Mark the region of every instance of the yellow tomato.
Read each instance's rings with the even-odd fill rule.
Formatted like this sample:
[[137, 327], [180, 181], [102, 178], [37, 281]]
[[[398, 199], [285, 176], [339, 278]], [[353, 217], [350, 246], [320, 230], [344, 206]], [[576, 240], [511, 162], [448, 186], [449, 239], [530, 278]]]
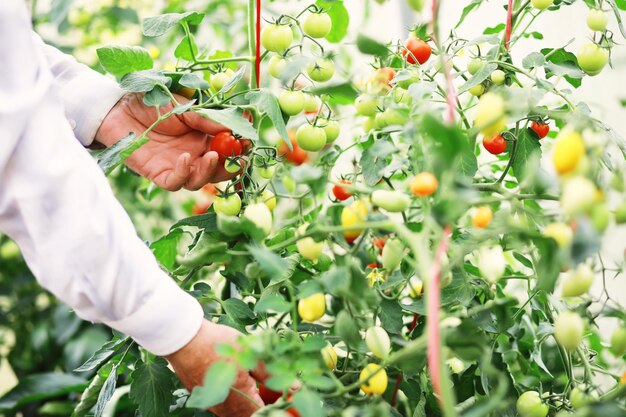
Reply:
[[565, 130], [560, 132], [555, 141], [553, 157], [553, 162], [555, 169], [560, 176], [574, 171], [585, 154], [585, 145], [582, 137], [578, 132], [570, 130]]
[[371, 363], [367, 365], [360, 373], [359, 380], [361, 383], [361, 389], [365, 394], [372, 395], [382, 395], [386, 390], [388, 383], [388, 379], [386, 371], [380, 365]]
[[332, 345], [329, 344], [324, 348], [321, 351], [322, 356], [324, 361], [329, 369], [332, 370], [336, 369], [337, 363], [338, 363], [338, 359], [337, 354]]
[[476, 111], [474, 121], [475, 126], [479, 127], [483, 136], [492, 137], [500, 133], [506, 129], [506, 125], [507, 117], [505, 113], [505, 103], [502, 97], [494, 93], [489, 92], [482, 95], [476, 107]]
[[261, 200], [272, 212], [277, 205], [277, 201], [275, 196], [273, 192], [267, 188], [262, 192], [261, 196]]
[[410, 283], [410, 293], [409, 293], [412, 298], [417, 298], [421, 296], [423, 289], [423, 283], [420, 279], [416, 279]]
[[322, 293], [317, 293], [308, 297], [301, 299], [298, 304], [298, 312], [303, 321], [313, 322], [319, 319], [324, 315], [326, 303], [325, 299], [325, 295]]
[[153, 60], [154, 59], [158, 59], [161, 54], [161, 49], [155, 46], [150, 46], [148, 49], [149, 53]]
[[486, 228], [491, 222], [493, 218], [493, 213], [489, 206], [482, 206], [477, 208], [472, 218], [472, 222], [475, 227], [480, 228]]
[[188, 87], [182, 87], [176, 91], [176, 94], [178, 94], [188, 99], [192, 99], [195, 95], [196, 94], [196, 90], [193, 89]]
[[564, 247], [569, 245], [573, 239], [573, 232], [570, 226], [567, 225], [567, 224], [555, 222], [547, 225], [544, 229], [543, 234], [545, 236], [554, 239], [560, 247]]
[[[349, 206], [343, 208], [341, 215], [341, 222], [343, 227], [350, 227], [362, 224], [366, 219], [368, 212], [367, 204], [362, 200], [357, 200]], [[356, 238], [362, 233], [362, 229], [353, 229], [344, 231], [344, 236], [347, 238]]]
[[413, 179], [410, 184], [410, 189], [413, 194], [417, 197], [423, 197], [431, 195], [437, 190], [438, 186], [438, 182], [436, 178], [432, 173], [428, 172], [423, 172], [416, 175]]

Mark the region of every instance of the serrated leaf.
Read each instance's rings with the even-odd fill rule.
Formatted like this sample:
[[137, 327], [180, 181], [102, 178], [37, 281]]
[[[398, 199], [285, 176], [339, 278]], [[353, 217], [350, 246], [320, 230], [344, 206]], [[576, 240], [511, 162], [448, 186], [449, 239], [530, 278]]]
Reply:
[[176, 58], [185, 60], [190, 61], [194, 61], [196, 56], [198, 55], [198, 48], [194, 35], [190, 33], [184, 37], [183, 37], [175, 49], [174, 54]]
[[106, 405], [112, 396], [116, 388], [117, 376], [117, 365], [113, 366], [100, 391], [95, 406], [94, 417], [102, 417]]
[[248, 119], [244, 118], [240, 109], [236, 108], [227, 108], [222, 110], [212, 109], [201, 109], [196, 112], [203, 117], [204, 117], [220, 124], [231, 130], [232, 132], [245, 138], [253, 141], [258, 140], [258, 133]]
[[[221, 361], [213, 364], [209, 369], [204, 378], [204, 385], [194, 388], [187, 402], [187, 407], [193, 408], [206, 409], [222, 403], [228, 396], [232, 385], [235, 381], [237, 374], [237, 369], [235, 363]], [[147, 415], [153, 416], [149, 414], [143, 414]]]
[[254, 310], [257, 314], [266, 313], [269, 311], [274, 311], [280, 313], [284, 313], [290, 311], [292, 305], [286, 301], [283, 296], [279, 294], [274, 294], [264, 293], [254, 307]]
[[489, 78], [492, 72], [498, 68], [498, 65], [494, 63], [487, 63], [469, 79], [468, 79], [466, 83], [462, 85], [459, 89], [458, 94], [460, 94], [471, 89], [471, 88], [480, 84], [488, 78]]
[[153, 65], [153, 61], [148, 50], [138, 46], [106, 46], [96, 50], [99, 59], [102, 66], [106, 71], [119, 78], [131, 72], [151, 69]]
[[331, 30], [325, 38], [328, 41], [332, 43], [337, 43], [344, 39], [347, 34], [350, 20], [350, 15], [342, 0], [336, 0], [332, 1], [326, 0], [318, 0], [316, 3], [318, 7], [322, 8], [330, 16], [332, 24]]
[[265, 248], [257, 246], [248, 245], [248, 249], [263, 271], [270, 277], [273, 282], [283, 280], [289, 277], [293, 272], [297, 263], [297, 258], [283, 258], [271, 251]]
[[99, 167], [104, 171], [106, 175], [110, 174], [114, 168], [121, 164], [136, 150], [140, 148], [143, 144], [147, 143], [149, 139], [144, 137], [136, 138], [135, 133], [131, 133], [120, 140], [99, 154], [97, 158]]
[[461, 15], [455, 27], [456, 28], [458, 28], [463, 22], [468, 14], [473, 10], [477, 8], [482, 4], [484, 0], [472, 0], [468, 5], [464, 7]]
[[174, 398], [172, 394], [175, 388], [175, 381], [173, 372], [168, 368], [166, 359], [157, 357], [150, 361], [141, 363], [132, 373], [132, 379], [129, 396], [138, 407], [141, 415], [155, 417], [169, 417], [169, 406], [174, 403]]
[[365, 54], [372, 55], [384, 58], [389, 54], [389, 50], [386, 46], [371, 38], [361, 33], [357, 37], [357, 41], [356, 41], [359, 51]]
[[312, 391], [305, 389], [301, 389], [294, 394], [292, 398], [292, 402], [301, 415], [307, 417], [323, 417], [325, 414], [322, 408], [322, 404], [320, 396]]
[[119, 351], [131, 338], [126, 337], [126, 338], [114, 340], [107, 342], [99, 349], [86, 361], [79, 367], [73, 370], [75, 372], [86, 372], [94, 370], [98, 368]]
[[83, 392], [81, 395], [79, 403], [77, 404], [72, 413], [72, 417], [83, 417], [87, 415], [91, 410], [96, 403], [99, 394], [106, 378], [104, 378], [97, 373], [93, 378], [89, 385]]
[[148, 92], [158, 86], [167, 87], [171, 84], [171, 78], [164, 76], [161, 71], [151, 70], [142, 70], [144, 71], [131, 72], [123, 77], [120, 83], [121, 88], [129, 92]]
[[166, 268], [170, 270], [174, 268], [178, 251], [178, 246], [183, 236], [182, 229], [174, 229], [173, 231], [150, 244], [150, 248], [158, 261]]
[[161, 87], [155, 87], [150, 91], [144, 94], [143, 101], [144, 105], [151, 107], [161, 107], [166, 105], [170, 103], [171, 99], [169, 95], [164, 92]]
[[207, 231], [218, 231], [217, 222], [217, 215], [214, 213], [208, 213], [185, 218], [178, 221], [171, 226], [170, 230], [180, 227], [186, 226], [190, 226], [199, 228], [204, 229]]
[[390, 143], [386, 141], [377, 141], [374, 145], [363, 152], [359, 163], [362, 168], [365, 182], [368, 186], [373, 186], [382, 178], [388, 165], [388, 157], [397, 151], [395, 147]]
[[390, 333], [395, 334], [400, 334], [402, 330], [403, 325], [402, 318], [402, 309], [398, 302], [391, 300], [383, 299], [380, 305], [381, 309], [379, 313], [379, 318], [380, 318], [382, 327]]
[[543, 66], [545, 62], [545, 58], [544, 55], [538, 52], [533, 52], [528, 55], [522, 60], [522, 66], [527, 69], [530, 69]]
[[513, 175], [517, 178], [518, 182], [522, 183], [529, 175], [531, 173], [535, 171], [537, 161], [541, 158], [541, 147], [538, 140], [533, 137], [528, 129], [520, 129], [517, 139], [514, 159], [512, 162]]
[[193, 12], [181, 13], [170, 13], [144, 19], [142, 23], [143, 29], [143, 34], [148, 37], [157, 37], [163, 35], [176, 25], [181, 21], [184, 20], [189, 23], [196, 25], [200, 23], [204, 17], [204, 13]]
[[196, 90], [207, 90], [210, 88], [210, 84], [205, 80], [199, 76], [195, 74], [190, 73], [186, 73], [179, 79], [178, 83], [183, 86]]
[[47, 373], [31, 374], [20, 379], [17, 385], [0, 398], [0, 412], [9, 411], [27, 404], [55, 397], [73, 392], [81, 392], [87, 385], [86, 379], [69, 374], [52, 373]]
[[269, 118], [283, 140], [290, 150], [292, 150], [292, 146], [278, 102], [275, 96], [269, 91], [265, 89], [262, 89], [257, 91], [252, 91], [246, 94], [246, 99], [261, 112], [265, 113]]
[[246, 303], [239, 299], [233, 298], [229, 298], [222, 303], [223, 308], [226, 313], [232, 320], [241, 324], [252, 324], [255, 317], [253, 312]]

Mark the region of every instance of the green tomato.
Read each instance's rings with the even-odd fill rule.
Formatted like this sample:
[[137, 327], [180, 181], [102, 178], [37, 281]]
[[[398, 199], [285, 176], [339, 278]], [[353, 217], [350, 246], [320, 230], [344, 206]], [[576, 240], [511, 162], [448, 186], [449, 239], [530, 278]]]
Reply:
[[304, 111], [307, 113], [311, 113], [318, 112], [320, 108], [321, 104], [321, 101], [318, 96], [312, 95], [314, 94], [310, 94], [306, 93], [308, 94], [304, 94], [305, 99], [304, 106]]
[[368, 117], [374, 117], [378, 111], [378, 104], [376, 98], [368, 95], [360, 95], [355, 102], [355, 106], [357, 114]]
[[282, 52], [290, 46], [293, 40], [293, 33], [289, 25], [270, 24], [263, 29], [261, 33], [261, 43], [264, 48], [270, 51], [277, 52]]
[[614, 356], [618, 357], [622, 357], [626, 352], [626, 327], [620, 326], [613, 333], [611, 337], [611, 343], [610, 350]]
[[393, 96], [396, 103], [401, 104], [410, 105], [412, 101], [412, 97], [411, 96], [407, 90], [401, 87], [396, 87], [393, 91]]
[[424, 0], [407, 0], [409, 7], [418, 12], [422, 11], [424, 4]]
[[467, 66], [467, 69], [469, 73], [473, 75], [474, 74], [484, 67], [485, 63], [484, 59], [479, 58], [475, 58], [471, 60], [470, 60]]
[[313, 81], [320, 82], [325, 82], [331, 79], [334, 74], [335, 70], [335, 66], [332, 60], [328, 59], [321, 59], [318, 60], [307, 68], [307, 72], [309, 76]]
[[330, 143], [336, 140], [340, 133], [340, 127], [338, 122], [334, 120], [327, 120], [323, 122], [324, 124], [322, 127], [326, 135], [326, 143]]
[[17, 244], [14, 241], [10, 240], [3, 244], [0, 248], [0, 259], [8, 260], [19, 257], [20, 250]]
[[296, 185], [297, 185], [294, 179], [290, 176], [284, 176], [282, 179], [283, 184], [288, 193], [292, 194], [294, 193], [296, 189]]
[[408, 195], [401, 191], [381, 190], [375, 190], [371, 195], [371, 200], [373, 204], [389, 212], [401, 212], [407, 209], [410, 204], [411, 199]]
[[617, 224], [621, 224], [626, 223], [626, 202], [623, 202], [616, 208], [615, 213], [615, 220]]
[[565, 275], [563, 282], [562, 295], [565, 297], [573, 297], [580, 296], [587, 293], [593, 283], [594, 277], [595, 275], [593, 270], [586, 264], [579, 264], [575, 270], [571, 270], [565, 273]]
[[275, 165], [271, 165], [269, 166], [265, 166], [257, 167], [256, 170], [261, 177], [266, 179], [270, 179], [273, 177], [276, 167]]
[[236, 160], [231, 159], [227, 159], [224, 164], [224, 169], [229, 173], [238, 173], [241, 169], [241, 167], [238, 161]]
[[287, 64], [287, 60], [278, 55], [273, 55], [270, 59], [268, 63], [269, 74], [276, 79], [280, 79]]
[[485, 89], [483, 85], [481, 84], [479, 84], [473, 87], [468, 90], [473, 96], [481, 96], [485, 91]]
[[574, 409], [581, 409], [591, 403], [593, 399], [590, 395], [577, 387], [575, 387], [570, 391], [569, 399], [571, 404]]
[[269, 235], [271, 231], [273, 221], [271, 212], [267, 205], [262, 202], [259, 202], [248, 205], [244, 211], [243, 217], [249, 220], [257, 226], [261, 230], [264, 232], [265, 236]]
[[238, 194], [234, 193], [226, 197], [216, 197], [214, 201], [213, 205], [215, 212], [219, 214], [223, 214], [229, 216], [235, 216], [240, 213], [241, 207], [241, 199]]
[[384, 112], [381, 112], [377, 113], [374, 119], [375, 124], [376, 128], [381, 129], [387, 126], [387, 122], [384, 115]]
[[581, 69], [590, 76], [594, 76], [600, 73], [608, 61], [609, 56], [607, 50], [594, 43], [588, 43], [583, 45], [579, 51], [577, 57], [578, 63]]
[[591, 222], [597, 231], [601, 232], [605, 231], [608, 226], [610, 217], [610, 213], [608, 207], [606, 203], [597, 203], [591, 208], [590, 215]]
[[296, 138], [298, 143], [301, 148], [307, 151], [316, 152], [321, 150], [326, 144], [326, 134], [323, 128], [307, 124], [304, 124], [298, 128], [296, 134]]
[[324, 242], [317, 242], [311, 237], [306, 237], [301, 239], [296, 242], [296, 247], [298, 251], [302, 257], [309, 260], [314, 261], [318, 260], [322, 253], [324, 245]]
[[286, 114], [290, 116], [296, 115], [303, 111], [305, 103], [305, 98], [304, 94], [300, 91], [285, 91], [281, 93], [278, 99], [279, 105], [282, 111]]
[[369, 132], [377, 128], [375, 118], [371, 117], [367, 117], [363, 122], [363, 128], [365, 132]]
[[541, 10], [545, 9], [553, 4], [554, 0], [531, 0], [531, 2], [533, 6], [534, 7], [540, 10]]
[[332, 26], [332, 22], [330, 16], [326, 13], [310, 13], [306, 18], [302, 25], [303, 30], [305, 34], [313, 38], [323, 38], [330, 33]]
[[233, 74], [232, 70], [226, 70], [228, 71], [211, 74], [210, 78], [211, 90], [214, 92], [218, 92], [222, 90], [222, 89], [231, 78]]
[[506, 75], [504, 71], [498, 69], [493, 71], [490, 77], [492, 81], [495, 85], [501, 85], [505, 83]]
[[517, 401], [516, 404], [517, 411], [520, 417], [546, 417], [549, 411], [549, 406], [543, 403], [539, 393], [535, 391], [527, 391], [520, 396]]
[[420, 78], [418, 70], [411, 69], [406, 69], [401, 71], [394, 77], [393, 81], [397, 86], [402, 88], [407, 89], [413, 84], [419, 82]]
[[602, 32], [605, 31], [608, 23], [608, 18], [607, 14], [603, 11], [599, 9], [590, 9], [586, 19], [587, 25], [590, 29], [594, 31], [598, 31]]
[[405, 113], [397, 109], [391, 108], [384, 110], [382, 115], [385, 121], [386, 126], [400, 125], [404, 125], [408, 120], [408, 118]]
[[401, 263], [404, 256], [404, 245], [399, 239], [395, 238], [391, 238], [386, 242], [384, 247], [382, 251], [382, 267], [390, 273], [399, 267]]
[[582, 318], [577, 313], [569, 311], [564, 311], [555, 319], [554, 328], [554, 334], [556, 341], [568, 351], [572, 351], [576, 350], [582, 341], [585, 327]]
[[388, 334], [385, 329], [379, 326], [373, 326], [368, 329], [365, 334], [365, 338], [366, 344], [370, 352], [376, 357], [382, 359], [386, 358], [388, 356], [391, 349], [391, 342]]
[[324, 272], [329, 270], [332, 265], [332, 259], [327, 255], [322, 253], [317, 260], [315, 267], [318, 270]]

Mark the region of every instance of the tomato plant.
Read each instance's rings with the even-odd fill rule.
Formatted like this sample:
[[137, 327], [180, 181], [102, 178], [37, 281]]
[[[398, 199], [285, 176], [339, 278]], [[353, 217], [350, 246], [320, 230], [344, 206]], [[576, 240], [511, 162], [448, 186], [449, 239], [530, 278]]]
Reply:
[[[251, 371], [261, 362], [269, 375], [258, 388], [265, 403], [256, 413], [259, 417], [289, 414], [307, 417], [399, 416], [492, 417], [626, 416], [624, 369], [626, 311], [612, 285], [624, 278], [623, 239], [626, 210], [624, 141], [580, 91], [590, 92], [589, 76], [604, 80], [613, 64], [618, 74], [622, 15], [619, 1], [513, 1], [509, 16], [507, 1], [440, 1], [440, 9], [455, 11], [454, 31], [447, 29], [432, 2], [408, 0], [411, 10], [428, 10], [414, 17], [408, 36], [402, 23], [394, 39], [371, 38], [362, 27], [381, 23], [376, 8], [394, 7], [390, 1], [367, 2], [364, 25], [346, 1], [284, 2], [256, 1], [182, 0], [148, 8], [117, 0], [102, 10], [71, 6], [64, 19], [62, 6], [72, 2], [53, 2], [55, 12], [35, 17], [35, 24], [67, 31], [67, 47], [83, 60], [86, 48], [104, 47], [89, 64], [118, 78], [121, 87], [141, 97], [147, 106], [161, 107], [154, 130], [168, 119], [194, 112], [225, 127], [215, 137], [201, 136], [220, 157], [217, 178], [230, 178], [197, 192], [165, 193], [126, 169], [122, 161], [147, 139], [147, 132], [137, 132], [126, 150], [109, 148], [95, 157], [116, 163], [108, 178], [161, 266], [202, 305], [206, 318], [242, 332], [238, 348], [216, 347], [225, 361]], [[107, 408], [115, 415], [200, 417], [229, 394], [238, 395], [226, 377], [205, 381], [205, 389], [185, 390], [164, 362], [120, 334], [81, 321], [35, 286], [13, 243], [0, 236], [0, 341], [9, 327], [15, 336], [6, 356], [21, 384], [0, 401], [0, 414], [92, 416]], [[590, 8], [578, 23], [562, 25], [561, 11]], [[468, 28], [478, 9], [500, 17], [480, 27]], [[559, 44], [543, 32], [551, 24], [576, 43]]]

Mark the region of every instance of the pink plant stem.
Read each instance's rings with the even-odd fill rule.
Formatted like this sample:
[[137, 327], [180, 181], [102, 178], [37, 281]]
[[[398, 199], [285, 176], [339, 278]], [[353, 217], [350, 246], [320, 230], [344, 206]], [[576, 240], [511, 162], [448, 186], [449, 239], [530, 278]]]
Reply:
[[448, 224], [444, 229], [435, 257], [428, 288], [427, 295], [427, 333], [428, 337], [427, 354], [427, 359], [433, 391], [440, 402], [442, 397], [441, 382], [442, 378], [441, 355], [440, 314], [440, 281], [441, 265], [443, 257], [447, 251], [451, 228]]
[[256, 22], [255, 33], [256, 37], [255, 46], [255, 63], [256, 83], [256, 87], [259, 88], [260, 86], [260, 75], [261, 53], [260, 37], [261, 25], [261, 0], [256, 0]]
[[506, 50], [509, 50], [509, 46], [511, 37], [512, 29], [512, 20], [513, 4], [513, 0], [509, 0], [508, 3], [507, 17], [506, 21], [505, 38], [505, 46]]
[[433, 0], [431, 9], [432, 13], [432, 19], [430, 23], [430, 30], [437, 46], [442, 56], [441, 61], [446, 79], [446, 92], [447, 114], [448, 123], [453, 123], [455, 120], [455, 109], [456, 93], [450, 69], [450, 64], [446, 59], [438, 41], [438, 25], [437, 27], [439, 6], [438, 0]]

